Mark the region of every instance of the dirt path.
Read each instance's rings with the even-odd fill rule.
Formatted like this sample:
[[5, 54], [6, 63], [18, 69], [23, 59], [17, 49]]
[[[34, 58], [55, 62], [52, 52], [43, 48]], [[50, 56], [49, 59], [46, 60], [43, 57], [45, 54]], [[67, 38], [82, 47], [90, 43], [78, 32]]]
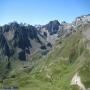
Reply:
[[82, 82], [81, 81], [80, 76], [76, 73], [72, 79], [71, 84], [72, 85], [78, 85], [80, 88], [80, 90], [86, 90], [86, 89]]

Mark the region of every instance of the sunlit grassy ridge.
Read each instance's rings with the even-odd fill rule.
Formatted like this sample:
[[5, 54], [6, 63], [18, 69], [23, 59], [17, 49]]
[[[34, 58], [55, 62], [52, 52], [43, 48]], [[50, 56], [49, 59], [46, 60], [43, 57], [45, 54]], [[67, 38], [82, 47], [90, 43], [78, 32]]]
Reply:
[[[46, 56], [42, 57], [41, 55], [35, 54], [32, 57], [32, 63], [36, 65], [31, 68], [30, 60], [29, 63], [29, 64], [22, 65], [18, 60], [15, 62], [14, 63], [15, 67], [13, 67], [13, 68], [7, 76], [7, 77], [8, 78], [4, 79], [3, 84], [0, 85], [3, 86], [10, 87], [14, 86], [18, 86], [20, 90], [79, 90], [79, 87], [77, 85], [73, 86], [70, 85], [72, 78], [75, 74], [77, 71], [81, 77], [82, 83], [86, 86], [84, 87], [89, 88], [90, 86], [90, 53], [88, 49], [87, 50], [87, 46], [90, 42], [87, 40], [85, 38], [82, 34], [83, 33], [79, 30], [68, 37], [67, 38], [58, 40], [57, 43], [56, 47], [54, 47], [50, 53]], [[58, 43], [61, 42], [63, 43]], [[81, 27], [80, 29], [82, 29]], [[34, 63], [33, 61], [34, 59]]]

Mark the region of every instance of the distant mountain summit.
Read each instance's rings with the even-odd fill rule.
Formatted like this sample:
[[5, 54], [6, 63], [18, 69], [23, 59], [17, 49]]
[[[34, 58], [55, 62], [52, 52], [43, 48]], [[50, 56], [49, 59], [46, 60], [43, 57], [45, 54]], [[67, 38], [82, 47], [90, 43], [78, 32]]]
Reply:
[[90, 22], [90, 14], [86, 15], [84, 15], [77, 17], [73, 23], [75, 26], [78, 26], [82, 24], [86, 24]]
[[47, 45], [47, 42], [46, 41], [36, 28], [34, 26], [30, 25], [25, 26], [24, 24], [19, 24], [15, 22], [8, 24], [1, 27], [0, 28], [0, 46], [1, 52], [0, 50], [1, 56], [4, 55], [8, 57], [6, 58], [9, 58], [13, 56], [15, 56], [15, 58], [22, 60], [27, 60], [25, 59], [29, 58], [30, 54], [35, 51], [39, 49], [41, 49], [39, 48], [43, 46], [41, 45]]
[[48, 24], [44, 25], [38, 25], [34, 26], [27, 24], [22, 24], [24, 23], [18, 24], [17, 22], [13, 22], [0, 27], [0, 50], [1, 56], [6, 56], [4, 57], [0, 57], [3, 58], [7, 58], [5, 57], [9, 58], [13, 56], [14, 58], [22, 60], [27, 60], [33, 52], [40, 50], [46, 50], [50, 47], [55, 44], [56, 40], [57, 40], [61, 37], [63, 38], [68, 36], [72, 33], [76, 31], [79, 26], [90, 23], [90, 14], [86, 15], [84, 15], [76, 18], [72, 23], [67, 23], [64, 21], [61, 23], [57, 20], [50, 21]]
[[58, 32], [60, 24], [58, 20], [53, 20], [55, 21], [51, 21], [43, 27], [47, 30], [48, 30], [48, 31], [52, 36], [52, 34], [56, 34]]

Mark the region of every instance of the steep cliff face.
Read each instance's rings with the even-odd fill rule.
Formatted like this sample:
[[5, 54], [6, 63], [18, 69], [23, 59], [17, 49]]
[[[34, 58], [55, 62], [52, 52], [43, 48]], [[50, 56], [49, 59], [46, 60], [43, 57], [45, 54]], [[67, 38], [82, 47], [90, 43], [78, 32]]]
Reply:
[[34, 52], [35, 50], [40, 49], [41, 46], [47, 43], [43, 37], [43, 36], [40, 35], [40, 34], [34, 26], [29, 25], [25, 26], [24, 24], [19, 24], [15, 22], [13, 23], [11, 23], [7, 25], [2, 26], [1, 28], [0, 26], [0, 44], [1, 54], [5, 55], [5, 57], [6, 55], [8, 59], [9, 58], [13, 55], [15, 56], [16, 54], [17, 58], [19, 58], [21, 60], [26, 60], [26, 56], [27, 54], [30, 55], [30, 53]]
[[89, 23], [90, 21], [90, 14], [86, 15], [83, 15], [78, 17], [74, 20], [72, 24], [76, 26], [80, 26], [80, 25]]
[[56, 34], [58, 32], [60, 24], [58, 20], [53, 20], [55, 21], [50, 21], [49, 23], [44, 26], [47, 31], [48, 29], [48, 31], [52, 36], [52, 34]]
[[41, 34], [42, 35], [43, 35], [45, 39], [46, 37], [47, 42], [50, 42], [51, 44], [55, 44], [55, 42], [58, 38], [58, 34], [59, 30], [63, 27], [62, 26], [59, 22], [58, 20], [52, 20], [54, 21], [50, 21], [48, 24], [44, 25], [41, 26], [41, 25], [36, 26], [36, 27]]

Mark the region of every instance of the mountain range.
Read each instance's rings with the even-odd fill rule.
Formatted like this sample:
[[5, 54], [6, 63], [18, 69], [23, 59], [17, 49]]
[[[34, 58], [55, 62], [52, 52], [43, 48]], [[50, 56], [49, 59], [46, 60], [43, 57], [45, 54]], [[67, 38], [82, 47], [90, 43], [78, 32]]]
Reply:
[[[22, 23], [18, 24], [17, 22], [11, 22], [11, 23], [0, 26], [0, 87], [5, 90], [12, 88], [16, 88], [16, 90], [89, 90], [90, 86], [90, 45], [90, 18], [90, 14], [86, 15], [84, 15], [76, 18], [72, 23], [68, 23], [64, 21], [60, 23], [58, 20], [56, 20], [48, 22], [48, 24], [44, 25], [37, 25], [33, 26], [29, 24]], [[75, 74], [76, 74], [76, 83], [74, 82], [75, 80], [73, 80], [74, 84], [70, 83], [72, 79]], [[79, 77], [78, 81], [77, 79], [78, 75]]]

